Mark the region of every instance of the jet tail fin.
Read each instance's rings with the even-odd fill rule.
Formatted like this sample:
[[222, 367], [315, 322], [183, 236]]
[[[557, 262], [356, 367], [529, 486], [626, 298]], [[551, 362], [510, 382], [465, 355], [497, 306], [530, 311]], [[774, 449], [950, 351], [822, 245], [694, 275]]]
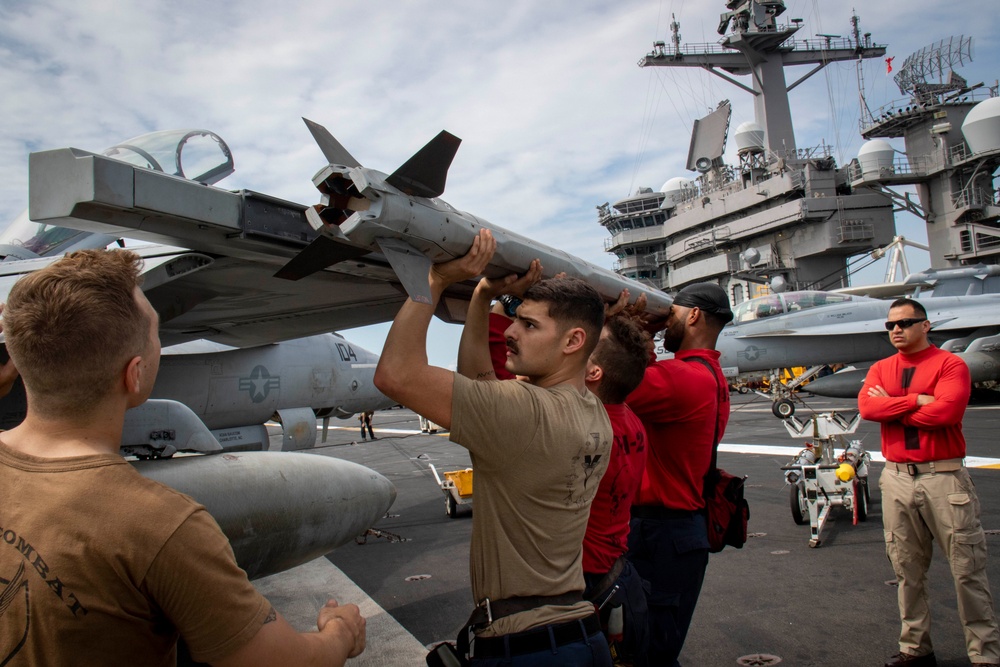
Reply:
[[444, 192], [448, 170], [462, 140], [446, 131], [442, 131], [388, 177], [385, 181], [408, 195], [429, 198], [438, 197]]

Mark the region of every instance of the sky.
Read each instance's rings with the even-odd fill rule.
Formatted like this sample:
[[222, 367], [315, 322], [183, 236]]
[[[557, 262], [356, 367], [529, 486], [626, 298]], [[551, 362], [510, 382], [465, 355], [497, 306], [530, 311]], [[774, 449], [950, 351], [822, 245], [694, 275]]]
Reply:
[[[204, 128], [220, 134], [233, 151], [237, 172], [218, 185], [230, 189], [247, 188], [303, 204], [319, 201], [310, 179], [325, 162], [299, 117], [323, 123], [362, 164], [389, 173], [443, 128], [463, 139], [443, 197], [453, 206], [610, 269], [614, 258], [602, 250], [607, 233], [597, 222], [596, 206], [626, 197], [642, 185], [657, 189], [672, 176], [692, 176], [684, 168], [692, 122], [729, 98], [733, 105], [732, 128], [754, 117], [750, 95], [704, 71], [636, 66], [657, 39], [669, 42], [671, 16], [679, 20], [682, 43], [711, 43], [725, 2], [705, 0], [566, 0], [450, 3], [415, 0], [388, 3], [245, 0], [235, 3], [177, 0], [167, 3], [108, 0], [2, 0], [0, 18], [0, 226], [27, 207], [27, 161], [29, 152], [70, 146], [96, 152], [154, 129]], [[909, 53], [951, 35], [967, 34], [974, 38], [974, 61], [959, 70], [969, 81], [993, 83], [1000, 74], [1000, 18], [976, 0], [884, 0], [861, 7], [861, 29], [887, 48], [897, 68]], [[831, 144], [840, 165], [852, 159], [861, 145], [856, 65], [836, 62], [790, 93], [798, 147]], [[803, 36], [850, 33], [850, 4], [832, 0], [787, 0], [785, 19], [804, 18]], [[902, 97], [880, 59], [862, 65], [867, 102], [872, 109]], [[430, 363], [452, 367], [459, 331], [457, 326], [435, 323], [430, 334]], [[388, 326], [382, 325], [342, 332], [361, 347], [380, 351]], [[897, 231], [918, 242], [926, 238], [922, 223], [898, 215]], [[855, 278], [855, 285], [882, 282], [884, 263]], [[912, 269], [927, 268], [926, 252], [909, 254]], [[727, 161], [735, 163], [735, 145], [730, 137]], [[801, 68], [788, 71], [789, 82], [805, 73]]]

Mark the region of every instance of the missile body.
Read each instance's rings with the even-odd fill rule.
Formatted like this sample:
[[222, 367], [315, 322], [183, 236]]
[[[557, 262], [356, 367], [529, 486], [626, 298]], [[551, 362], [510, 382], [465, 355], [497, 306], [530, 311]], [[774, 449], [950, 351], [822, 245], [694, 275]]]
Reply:
[[384, 515], [395, 500], [396, 489], [384, 476], [363, 466], [326, 456], [298, 453], [268, 452], [239, 452], [132, 463], [141, 474], [187, 494], [206, 507], [230, 540], [238, 563], [252, 579], [284, 571], [323, 555], [359, 536]]

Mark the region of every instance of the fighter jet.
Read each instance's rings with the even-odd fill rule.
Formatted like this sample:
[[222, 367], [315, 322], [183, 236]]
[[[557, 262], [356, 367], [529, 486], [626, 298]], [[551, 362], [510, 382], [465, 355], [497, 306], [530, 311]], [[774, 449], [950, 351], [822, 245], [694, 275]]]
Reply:
[[[742, 373], [810, 365], [809, 376], [828, 364], [870, 362], [895, 354], [884, 326], [890, 302], [861, 296], [830, 292], [807, 291], [768, 295], [747, 301], [734, 308], [735, 320], [723, 330], [718, 343], [723, 370], [730, 378]], [[969, 365], [974, 383], [1000, 379], [1000, 294], [984, 293], [965, 296], [918, 296], [932, 324], [930, 339], [938, 346], [958, 354]], [[788, 387], [772, 381], [773, 411], [777, 417], [786, 418], [795, 413]], [[821, 394], [824, 377], [809, 384], [810, 392]], [[863, 372], [852, 388], [855, 397], [863, 380]]]
[[[331, 417], [347, 418], [360, 411], [388, 407], [393, 403], [375, 389], [372, 379], [378, 356], [337, 335], [329, 333], [241, 349], [200, 339], [165, 347], [151, 401], [127, 412], [121, 446], [123, 453], [140, 459], [136, 466], [143, 474], [192, 495], [209, 509], [231, 540], [238, 561], [251, 577], [265, 576], [315, 558], [358, 536], [385, 514], [396, 492], [388, 480], [366, 468], [330, 457], [268, 452], [271, 440], [264, 424], [276, 416], [283, 429], [282, 451], [304, 451], [316, 445], [318, 416], [323, 419], [323, 440]], [[234, 171], [231, 153], [223, 140], [210, 132], [184, 130], [143, 135], [107, 150], [105, 154], [153, 170], [212, 184]], [[119, 240], [116, 235], [96, 234], [30, 221], [26, 211], [0, 235], [0, 287], [5, 293], [19, 277], [73, 250], [105, 247]], [[164, 316], [171, 300], [163, 296], [165, 283], [188, 270], [211, 263], [214, 258], [172, 247], [141, 245], [134, 248], [144, 259], [144, 290]], [[9, 428], [22, 420], [27, 409], [23, 386], [19, 382], [0, 402], [0, 427]], [[178, 452], [223, 453], [227, 455], [167, 460]]]
[[[321, 191], [321, 205], [311, 208], [248, 190], [230, 192], [213, 185], [215, 177], [232, 168], [230, 152], [216, 135], [202, 131], [182, 132], [174, 146], [164, 138], [157, 153], [132, 140], [118, 147], [116, 155], [102, 155], [71, 148], [33, 153], [29, 158], [29, 213], [37, 226], [28, 237], [27, 248], [101, 247], [123, 236], [167, 247], [137, 250], [147, 258], [144, 291], [160, 315], [163, 345], [222, 345], [235, 349], [207, 353], [196, 365], [190, 358], [175, 363], [196, 367], [198, 377], [219, 380], [221, 400], [267, 399], [267, 393], [305, 380], [307, 387], [324, 380], [306, 372], [275, 379], [273, 369], [284, 369], [288, 360], [254, 365], [249, 372], [219, 370], [213, 355], [227, 355], [237, 369], [264, 348], [277, 358], [291, 341], [392, 319], [405, 298], [425, 295], [428, 264], [464, 254], [481, 227], [492, 229], [499, 242], [488, 276], [526, 270], [531, 259], [540, 258], [548, 276], [562, 271], [585, 278], [611, 302], [627, 287], [635, 298], [645, 292], [651, 311], [664, 314], [672, 301], [665, 294], [461, 212], [439, 199], [459, 140], [444, 132], [390, 175], [362, 167], [323, 127], [307, 122], [329, 164], [313, 179]], [[143, 462], [143, 474], [165, 476], [205, 504], [219, 520], [244, 568], [262, 573], [291, 566], [320, 547], [304, 546], [300, 526], [315, 528], [310, 512], [328, 514], [315, 470], [292, 469], [272, 463], [275, 453], [253, 452], [184, 460]], [[135, 417], [131, 440], [143, 440], [155, 450], [161, 435], [168, 434], [177, 448], [213, 447], [220, 439], [185, 404], [163, 399], [143, 405]], [[234, 501], [212, 490], [223, 475], [231, 486], [247, 489], [256, 474], [270, 478], [262, 493], [297, 494], [282, 510], [270, 498], [260, 506], [274, 511], [244, 526], [240, 522], [258, 501], [245, 498]], [[356, 494], [345, 504], [375, 511], [372, 495], [391, 501], [388, 482], [373, 473], [347, 472], [363, 488], [382, 493]], [[436, 314], [446, 321], [463, 321], [474, 282], [451, 287]], [[197, 169], [183, 168], [184, 150], [199, 135], [218, 144], [221, 157], [201, 160]], [[0, 267], [0, 297], [21, 273], [49, 261], [35, 252]], [[279, 417], [305, 425], [316, 416], [293, 406], [274, 407]], [[341, 527], [323, 523], [338, 539], [364, 521], [370, 525], [386, 508]], [[286, 428], [285, 446], [297, 449], [301, 444], [287, 432], [316, 431], [314, 420], [310, 429]], [[267, 517], [285, 527], [280, 539], [272, 539]], [[309, 476], [305, 486], [284, 483], [297, 475]], [[207, 392], [204, 404], [217, 406], [220, 401]], [[242, 463], [224, 466], [225, 457], [234, 457]], [[169, 369], [162, 386], [174, 386]], [[66, 228], [94, 235], [76, 237]], [[358, 367], [374, 364], [358, 356]], [[201, 183], [191, 174], [209, 174]], [[242, 429], [251, 440], [254, 429]], [[249, 534], [246, 546], [237, 538]]]

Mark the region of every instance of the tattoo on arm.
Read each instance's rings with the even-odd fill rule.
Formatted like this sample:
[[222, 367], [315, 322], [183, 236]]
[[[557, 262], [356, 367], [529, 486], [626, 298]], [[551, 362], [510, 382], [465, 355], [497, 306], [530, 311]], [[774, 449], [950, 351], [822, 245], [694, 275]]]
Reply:
[[481, 372], [477, 374], [476, 379], [481, 379], [493, 376], [496, 375], [494, 371], [491, 370], [487, 372]]
[[263, 619], [262, 625], [265, 625], [277, 621], [277, 615], [275, 610], [272, 605], [268, 614], [264, 620]]

